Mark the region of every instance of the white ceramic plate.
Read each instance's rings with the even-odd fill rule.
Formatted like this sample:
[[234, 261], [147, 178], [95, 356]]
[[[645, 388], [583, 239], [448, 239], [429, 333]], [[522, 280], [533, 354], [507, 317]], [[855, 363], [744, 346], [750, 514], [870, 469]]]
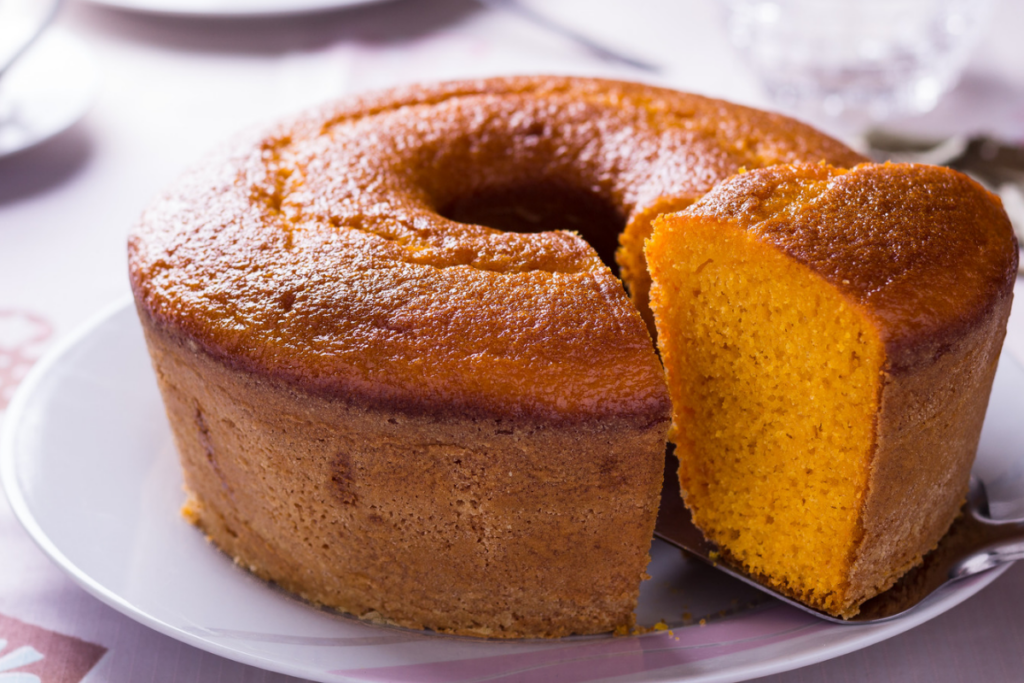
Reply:
[[[484, 641], [372, 625], [310, 607], [239, 569], [177, 514], [184, 497], [174, 449], [133, 306], [124, 302], [97, 319], [39, 362], [12, 400], [0, 443], [0, 473], [15, 513], [44, 551], [82, 587], [121, 612], [167, 635], [223, 656], [260, 667], [318, 681], [517, 681], [534, 678], [580, 683], [588, 681], [734, 681], [784, 671], [845, 654], [910, 629], [968, 598], [999, 576], [1000, 569], [955, 584], [900, 620], [867, 626], [828, 624], [768, 598], [658, 542], [638, 606], [638, 622], [650, 626], [662, 618], [672, 629], [628, 637], [576, 637], [553, 641]], [[976, 470], [988, 485], [998, 511], [1020, 514], [1024, 498], [1006, 495], [1024, 491], [1024, 461], [1010, 457], [1024, 441], [1024, 424], [1013, 415], [1024, 402], [1024, 371], [1006, 356], [998, 373]]]
[[10, 155], [36, 145], [64, 131], [81, 118], [92, 103], [98, 83], [98, 71], [89, 50], [76, 39], [59, 28], [49, 28], [11, 68], [0, 82], [0, 157]]
[[230, 18], [278, 16], [319, 12], [372, 3], [382, 2], [387, 0], [90, 0], [95, 4], [113, 8], [159, 14], [200, 17], [215, 17]]

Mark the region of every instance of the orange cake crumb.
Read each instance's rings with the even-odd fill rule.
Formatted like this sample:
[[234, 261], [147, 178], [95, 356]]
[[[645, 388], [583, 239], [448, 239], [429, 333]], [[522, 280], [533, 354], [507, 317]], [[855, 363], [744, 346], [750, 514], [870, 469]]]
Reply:
[[[1008, 266], [1012, 241], [997, 204], [975, 183], [944, 169], [863, 165], [851, 172], [820, 165], [754, 170], [729, 180], [688, 211], [659, 218], [645, 252], [654, 282], [652, 305], [673, 402], [673, 437], [680, 462], [680, 482], [695, 523], [730, 558], [771, 586], [825, 612], [850, 617], [862, 601], [884, 589], [933, 547], [952, 521], [963, 498], [1010, 302], [1005, 271], [987, 265], [955, 264], [947, 250], [991, 243], [994, 250], [983, 257]], [[950, 334], [953, 315], [974, 317], [977, 326]], [[958, 282], [959, 311], [936, 289]], [[911, 286], [920, 300], [916, 308], [906, 290], [893, 296], [891, 289]], [[987, 271], [987, 283], [975, 275]]]

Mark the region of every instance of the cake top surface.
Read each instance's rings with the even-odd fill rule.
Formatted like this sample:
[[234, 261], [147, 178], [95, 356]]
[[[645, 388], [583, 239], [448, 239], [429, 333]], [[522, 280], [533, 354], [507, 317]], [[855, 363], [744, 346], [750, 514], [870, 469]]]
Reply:
[[782, 166], [742, 173], [721, 184], [685, 212], [691, 216], [729, 221], [802, 262], [864, 308], [878, 328], [896, 370], [919, 361], [921, 353], [934, 355], [972, 327], [1003, 298], [1011, 295], [1017, 267], [1018, 250], [1012, 228], [998, 198], [967, 176], [946, 168], [923, 164], [862, 164], [848, 171], [823, 164]]
[[535, 185], [590, 194], [611, 209], [621, 226], [665, 196], [698, 197], [738, 169], [799, 161], [854, 164], [861, 158], [838, 143], [790, 119], [704, 98], [641, 85], [588, 79], [541, 77], [496, 79], [406, 88], [344, 100], [235, 141], [184, 177], [145, 213], [129, 240], [130, 277], [140, 311], [154, 323], [226, 362], [324, 396], [357, 398], [409, 411], [557, 417], [668, 414], [661, 368], [643, 324], [614, 275], [582, 237], [572, 231], [507, 232], [443, 217], [463, 201], [490, 191]]

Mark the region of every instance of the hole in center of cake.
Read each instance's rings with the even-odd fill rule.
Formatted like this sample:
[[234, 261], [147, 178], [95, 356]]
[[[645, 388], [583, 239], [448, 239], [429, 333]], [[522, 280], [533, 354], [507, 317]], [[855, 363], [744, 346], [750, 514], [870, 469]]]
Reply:
[[595, 250], [604, 263], [618, 276], [618, 266], [615, 260], [615, 253], [619, 245], [618, 236], [625, 226], [625, 217], [608, 201], [595, 193], [555, 181], [545, 180], [522, 185], [488, 188], [458, 199], [441, 208], [439, 213], [446, 218], [462, 223], [482, 225], [507, 232], [528, 233], [567, 230], [578, 232]]

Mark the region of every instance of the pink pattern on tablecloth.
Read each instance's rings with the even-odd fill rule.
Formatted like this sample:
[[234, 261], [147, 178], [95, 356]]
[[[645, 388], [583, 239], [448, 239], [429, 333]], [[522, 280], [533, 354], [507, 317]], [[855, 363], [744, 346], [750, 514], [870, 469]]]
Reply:
[[0, 310], [0, 410], [6, 408], [12, 397], [17, 386], [40, 355], [45, 344], [53, 332], [52, 325], [44, 318], [30, 311], [18, 310]]
[[805, 636], [831, 626], [788, 606], [778, 605], [744, 617], [701, 626], [691, 626], [671, 632], [663, 631], [642, 636], [601, 639], [583, 642], [563, 641], [564, 645], [535, 651], [504, 654], [450, 661], [331, 671], [332, 674], [372, 682], [464, 683], [485, 680], [489, 683], [517, 680], [527, 673], [542, 680], [577, 683], [658, 670], [745, 651]]
[[23, 622], [19, 620], [0, 614], [0, 659], [6, 663], [0, 667], [0, 680], [21, 681], [40, 681], [44, 683], [79, 683], [107, 651], [105, 647]]

